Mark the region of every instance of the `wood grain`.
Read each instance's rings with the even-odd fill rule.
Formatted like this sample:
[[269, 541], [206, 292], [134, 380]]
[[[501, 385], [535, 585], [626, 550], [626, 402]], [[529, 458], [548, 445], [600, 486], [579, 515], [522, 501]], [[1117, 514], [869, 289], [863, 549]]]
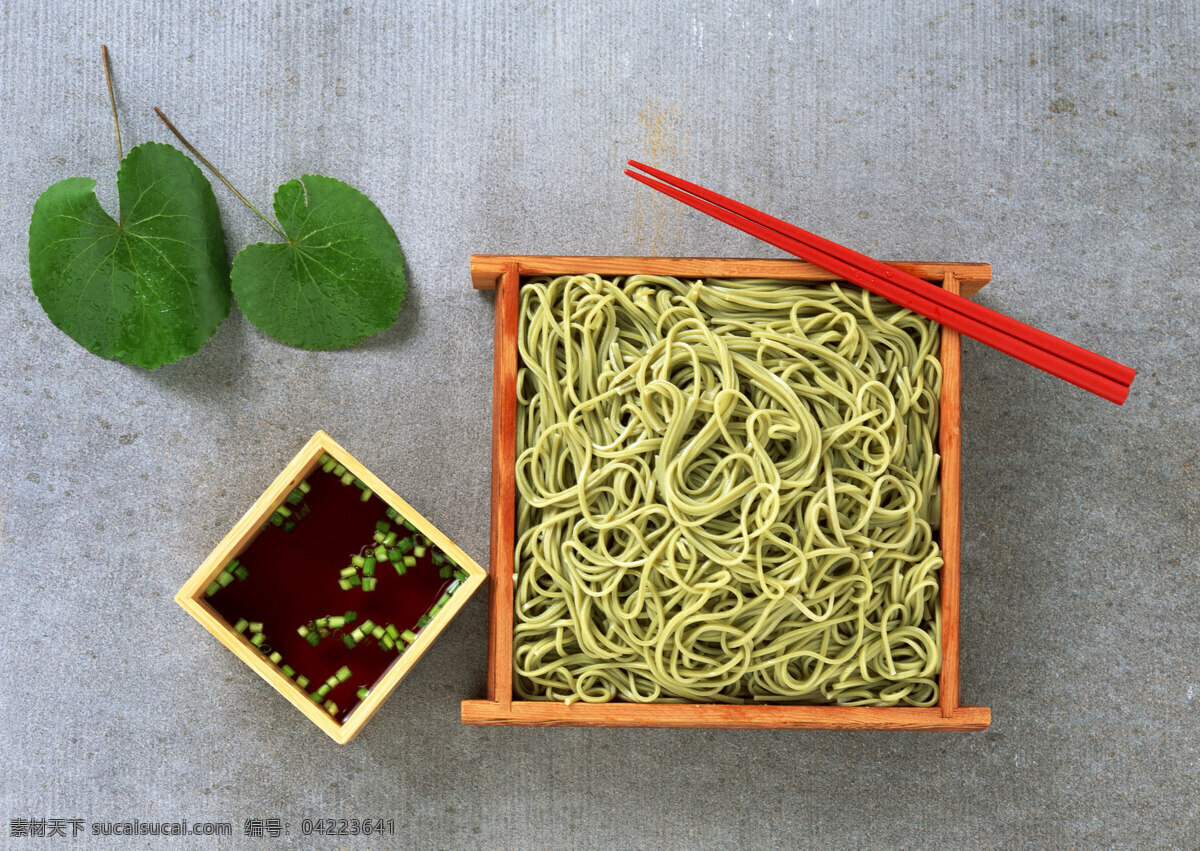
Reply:
[[[942, 327], [940, 360], [944, 369], [940, 401], [939, 452], [941, 459], [941, 516], [940, 537], [943, 565], [940, 575], [942, 646], [942, 665], [940, 677], [940, 708], [944, 717], [953, 717], [959, 703], [959, 673], [961, 490], [961, 342], [958, 332]], [[948, 292], [959, 293], [959, 285], [955, 275], [946, 271], [942, 285]]]
[[911, 730], [978, 731], [990, 725], [990, 710], [985, 707], [962, 706], [948, 718], [938, 708], [688, 704], [579, 703], [567, 705], [546, 701], [516, 701], [506, 708], [497, 703], [479, 700], [462, 702], [461, 715], [463, 724], [483, 725], [758, 729]]
[[[827, 281], [831, 279], [830, 273], [805, 261], [737, 258], [600, 257], [472, 255], [470, 261], [472, 284], [477, 289], [494, 289], [509, 263], [518, 262], [521, 276], [575, 274], [590, 272], [607, 275], [655, 274], [689, 277], [762, 277], [795, 280]], [[923, 279], [940, 283], [947, 272], [953, 273], [961, 286], [961, 294], [971, 296], [991, 280], [991, 265], [983, 263], [932, 263], [895, 261], [887, 264]]]
[[[939, 446], [941, 457], [943, 567], [942, 616], [943, 663], [940, 706], [927, 708], [688, 704], [564, 704], [553, 701], [513, 701], [513, 586], [516, 484], [515, 472], [516, 379], [519, 290], [522, 276], [594, 272], [611, 275], [662, 274], [704, 277], [770, 277], [785, 280], [829, 280], [828, 273], [802, 261], [675, 258], [556, 257], [472, 255], [471, 262], [472, 283], [477, 289], [497, 288], [493, 398], [493, 471], [487, 699], [462, 702], [463, 724], [541, 726], [698, 727], [740, 729], [775, 729], [981, 730], [990, 725], [990, 709], [959, 705], [958, 646], [960, 459], [960, 378], [959, 335], [942, 329], [943, 389]], [[891, 264], [965, 294], [976, 292], [991, 278], [988, 264]]]
[[489, 569], [491, 578], [489, 606], [488, 697], [502, 706], [507, 706], [512, 698], [513, 585], [515, 533], [515, 474], [517, 343], [520, 277], [518, 263], [509, 261], [501, 278], [496, 296], [495, 321], [495, 355], [493, 388], [492, 521]]
[[[442, 631], [486, 580], [487, 572], [425, 518], [323, 431], [317, 431], [176, 594], [175, 601], [239, 658], [335, 741], [344, 745], [356, 736]], [[436, 617], [419, 634], [416, 641], [386, 671], [369, 693], [342, 722], [338, 722], [309, 698], [308, 694], [263, 655], [246, 637], [232, 628], [206, 601], [205, 589], [233, 558], [243, 552], [287, 495], [317, 467], [320, 457], [327, 452], [377, 495], [456, 561], [469, 576]]]

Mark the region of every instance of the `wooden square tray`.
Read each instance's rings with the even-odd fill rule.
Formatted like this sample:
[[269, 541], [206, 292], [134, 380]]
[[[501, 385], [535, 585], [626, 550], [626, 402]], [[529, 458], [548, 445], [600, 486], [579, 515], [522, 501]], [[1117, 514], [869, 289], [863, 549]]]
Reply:
[[[941, 459], [941, 526], [939, 537], [944, 561], [941, 576], [942, 663], [939, 707], [858, 707], [773, 704], [647, 704], [616, 701], [598, 704], [518, 700], [513, 694], [513, 569], [515, 538], [515, 456], [518, 294], [522, 279], [535, 276], [592, 273], [609, 276], [651, 274], [690, 278], [769, 278], [800, 281], [830, 281], [830, 274], [806, 262], [789, 260], [635, 257], [587, 257], [472, 255], [470, 272], [475, 289], [496, 289], [493, 412], [489, 654], [486, 699], [462, 702], [462, 722], [475, 725], [706, 728], [933, 730], [984, 730], [990, 723], [990, 709], [959, 704], [960, 438], [960, 335], [943, 327], [940, 357], [943, 368], [939, 439]], [[973, 295], [991, 278], [990, 265], [977, 263], [895, 263], [890, 265], [964, 295]]]

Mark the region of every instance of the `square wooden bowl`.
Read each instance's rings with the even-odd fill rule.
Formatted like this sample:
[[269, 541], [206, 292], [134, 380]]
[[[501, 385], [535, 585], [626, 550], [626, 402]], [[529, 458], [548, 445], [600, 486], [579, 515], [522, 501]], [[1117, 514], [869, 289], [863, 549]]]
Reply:
[[[496, 289], [493, 430], [489, 653], [486, 699], [462, 702], [462, 722], [476, 725], [919, 730], [982, 730], [990, 724], [990, 709], [959, 704], [960, 444], [960, 342], [958, 333], [943, 328], [940, 357], [943, 368], [939, 440], [941, 459], [941, 526], [939, 537], [944, 561], [941, 576], [942, 667], [940, 677], [940, 704], [935, 707], [859, 707], [770, 704], [648, 704], [625, 702], [594, 704], [513, 699], [513, 574], [516, 494], [515, 459], [518, 293], [524, 277], [592, 273], [608, 276], [650, 274], [690, 278], [768, 278], [809, 282], [831, 280], [829, 273], [802, 261], [772, 260], [639, 257], [584, 257], [473, 255], [470, 270], [475, 289]], [[977, 263], [896, 263], [890, 265], [970, 297], [991, 279], [991, 266]]]
[[[384, 703], [401, 680], [486, 579], [486, 572], [442, 533], [324, 432], [318, 430], [208, 557], [175, 596], [176, 601], [222, 643], [340, 745], [352, 740]], [[287, 676], [241, 633], [235, 630], [209, 603], [204, 592], [230, 562], [248, 547], [292, 490], [318, 466], [323, 453], [334, 458], [457, 563], [469, 576], [434, 618], [418, 634], [416, 640], [386, 670], [382, 677], [371, 687], [370, 694], [357, 705], [343, 721], [336, 720], [310, 699], [305, 690]]]

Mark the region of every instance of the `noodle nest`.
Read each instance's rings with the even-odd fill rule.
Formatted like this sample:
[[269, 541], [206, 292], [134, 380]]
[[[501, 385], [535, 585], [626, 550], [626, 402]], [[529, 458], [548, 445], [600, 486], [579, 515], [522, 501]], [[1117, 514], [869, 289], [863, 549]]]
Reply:
[[688, 280], [646, 275], [610, 279], [582, 275], [527, 280], [520, 293], [517, 422], [517, 536], [514, 584], [514, 685], [522, 699], [600, 702], [765, 702], [884, 706], [937, 704], [940, 663], [937, 428], [941, 372], [937, 324], [851, 285], [749, 280]]

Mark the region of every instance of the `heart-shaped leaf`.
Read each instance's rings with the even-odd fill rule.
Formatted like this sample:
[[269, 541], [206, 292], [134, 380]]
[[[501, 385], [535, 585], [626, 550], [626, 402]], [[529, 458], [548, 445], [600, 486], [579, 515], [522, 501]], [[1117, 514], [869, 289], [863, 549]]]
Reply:
[[147, 142], [132, 149], [122, 161], [117, 175], [120, 221], [114, 220], [99, 204], [91, 178], [70, 178], [51, 185], [36, 201], [30, 226], [29, 257], [32, 288], [52, 322], [92, 353], [150, 369], [197, 352], [213, 334], [230, 310], [229, 268], [217, 204], [209, 183], [192, 160], [172, 146]]
[[231, 275], [233, 292], [243, 313], [261, 330], [284, 343], [301, 348], [322, 350], [349, 347], [391, 326], [397, 318], [406, 290], [403, 253], [392, 227], [370, 199], [344, 182], [320, 175], [304, 175], [277, 188], [273, 207], [288, 243], [256, 243], [243, 248], [235, 258]]

